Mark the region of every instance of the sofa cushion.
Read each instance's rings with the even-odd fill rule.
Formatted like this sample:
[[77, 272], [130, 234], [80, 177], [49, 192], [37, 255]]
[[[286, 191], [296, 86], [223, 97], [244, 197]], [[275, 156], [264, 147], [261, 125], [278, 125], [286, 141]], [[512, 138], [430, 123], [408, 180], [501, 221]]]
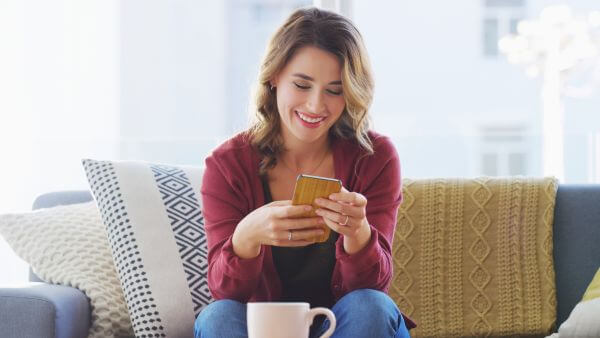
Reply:
[[207, 249], [200, 203], [200, 193], [202, 170], [196, 167], [162, 165], [143, 162], [129, 162], [82, 160], [92, 192], [102, 215], [120, 281], [122, 285], [136, 337], [192, 337], [195, 317], [212, 300], [207, 283]]
[[[0, 216], [0, 233], [20, 258], [28, 262], [37, 275], [49, 283], [73, 287], [82, 291], [89, 299], [91, 307], [91, 324], [89, 332], [90, 337], [132, 336], [133, 332], [120, 284], [116, 273], [105, 230], [97, 208], [94, 202], [42, 209], [32, 212], [4, 215]], [[76, 318], [60, 309], [70, 307], [66, 305], [55, 307], [57, 318], [64, 316]], [[62, 301], [72, 299], [56, 297]], [[74, 330], [73, 326], [63, 330]], [[87, 322], [83, 326], [87, 331]]]
[[554, 255], [556, 275], [557, 297], [557, 327], [565, 321], [577, 303], [581, 300], [581, 296], [598, 268], [598, 262], [600, 262], [600, 246], [598, 242], [600, 235], [600, 207], [600, 184], [581, 184], [565, 185], [561, 184], [557, 192], [554, 225]]
[[418, 325], [411, 333], [417, 336], [453, 337], [458, 336], [500, 336], [549, 334], [556, 317], [556, 299], [552, 251], [552, 225], [557, 183], [555, 179], [511, 178], [441, 179], [404, 180], [403, 201], [399, 209], [397, 225], [393, 246], [394, 274], [389, 293], [403, 312], [415, 319]]
[[[70, 338], [97, 337], [101, 334], [90, 332], [91, 319], [90, 306], [90, 300], [81, 290], [71, 287], [40, 282], [35, 282], [22, 285], [0, 287], [0, 337], [6, 338], [13, 337], [58, 338]], [[108, 330], [102, 334], [111, 334]], [[121, 302], [124, 308], [124, 299]], [[132, 325], [128, 324], [130, 331]]]

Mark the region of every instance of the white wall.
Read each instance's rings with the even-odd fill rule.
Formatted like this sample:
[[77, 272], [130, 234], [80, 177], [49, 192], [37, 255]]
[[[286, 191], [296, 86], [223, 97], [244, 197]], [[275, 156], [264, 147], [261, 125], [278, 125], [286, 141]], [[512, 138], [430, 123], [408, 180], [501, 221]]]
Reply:
[[226, 119], [224, 115], [227, 90], [225, 83], [226, 56], [225, 51], [226, 36], [225, 1], [203, 1], [181, 0], [174, 1], [144, 0], [120, 1], [120, 128], [121, 146], [119, 157], [125, 159], [138, 159], [168, 163], [203, 164], [203, 158], [216, 143], [224, 137]]
[[[527, 144], [528, 152], [528, 175], [541, 175], [541, 118], [540, 79], [528, 79], [520, 66], [510, 65], [502, 55], [495, 59], [483, 57], [482, 40], [483, 1], [447, 2], [430, 0], [418, 1], [354, 1], [353, 19], [362, 33], [370, 54], [376, 81], [375, 99], [371, 111], [375, 121], [375, 128], [393, 137], [401, 158], [405, 177], [463, 176], [481, 175], [477, 154], [481, 151], [480, 128], [487, 125], [516, 124], [530, 126]], [[581, 143], [581, 137], [592, 129], [598, 131], [600, 127], [596, 106], [600, 93], [596, 92], [595, 99], [565, 101], [567, 137], [565, 151], [567, 155], [566, 174], [567, 182], [586, 182], [588, 151]], [[528, 0], [524, 13], [529, 17], [536, 18], [543, 7], [559, 1], [539, 0]], [[597, 1], [580, 0], [568, 2], [577, 10], [600, 8]], [[589, 130], [575, 129], [575, 117]]]
[[[0, 33], [2, 37], [0, 68], [0, 92], [3, 96], [0, 100], [0, 152], [2, 160], [0, 167], [0, 213], [29, 211], [34, 197], [49, 190], [86, 189], [87, 183], [79, 160], [84, 157], [112, 158], [117, 154], [118, 117], [118, 9], [116, 0], [92, 1], [61, 0], [57, 1], [25, 0], [5, 0], [0, 3]], [[26, 280], [26, 265], [16, 258], [2, 239], [0, 246], [0, 283]]]
[[455, 3], [428, 0], [415, 2], [393, 1], [355, 2], [354, 19], [364, 36], [374, 69], [376, 81], [376, 92], [372, 110], [376, 128], [393, 137], [401, 157], [405, 177], [455, 176], [475, 175], [478, 168], [474, 161], [479, 135], [477, 130], [480, 126], [509, 121], [531, 123], [536, 117], [538, 102], [535, 82], [527, 81], [521, 70], [509, 65], [503, 60], [488, 60], [482, 57], [482, 6], [480, 1]]

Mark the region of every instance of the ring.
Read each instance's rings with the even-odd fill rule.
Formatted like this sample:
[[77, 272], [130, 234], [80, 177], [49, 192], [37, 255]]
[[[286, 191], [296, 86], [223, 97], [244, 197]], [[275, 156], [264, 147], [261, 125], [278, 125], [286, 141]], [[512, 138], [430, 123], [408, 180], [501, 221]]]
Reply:
[[347, 216], [346, 214], [346, 218], [344, 223], [338, 223], [341, 225], [347, 225], [349, 218], [348, 214]]
[[291, 241], [292, 239], [292, 231], [289, 231], [289, 233], [288, 240]]

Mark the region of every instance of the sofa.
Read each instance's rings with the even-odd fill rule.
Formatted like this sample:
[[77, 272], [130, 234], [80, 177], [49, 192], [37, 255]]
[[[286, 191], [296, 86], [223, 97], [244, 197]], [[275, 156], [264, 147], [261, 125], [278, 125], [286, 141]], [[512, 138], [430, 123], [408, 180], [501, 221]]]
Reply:
[[[559, 184], [557, 192], [553, 223], [553, 251], [556, 288], [556, 327], [566, 320], [570, 312], [579, 301], [587, 286], [600, 264], [600, 189], [600, 185]], [[48, 284], [41, 280], [30, 270], [29, 283], [17, 286], [0, 286], [0, 337], [8, 338], [19, 337], [58, 337], [63, 338], [86, 337], [90, 324], [90, 308], [89, 301], [85, 294], [74, 288], [64, 286]], [[59, 191], [41, 195], [33, 202], [33, 210], [37, 209], [85, 202], [93, 199], [89, 191]]]

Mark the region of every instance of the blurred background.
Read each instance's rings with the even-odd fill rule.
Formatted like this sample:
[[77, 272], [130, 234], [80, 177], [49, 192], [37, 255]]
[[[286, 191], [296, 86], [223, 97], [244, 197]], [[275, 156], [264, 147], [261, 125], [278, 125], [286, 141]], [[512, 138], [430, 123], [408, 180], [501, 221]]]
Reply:
[[[203, 158], [219, 143], [247, 126], [250, 97], [268, 37], [295, 7], [315, 5], [350, 16], [363, 35], [375, 74], [376, 90], [371, 112], [375, 129], [391, 137], [400, 155], [404, 178], [524, 175], [558, 177], [562, 183], [600, 183], [600, 34], [600, 3], [596, 0], [472, 0], [468, 1], [250, 0], [198, 1], [187, 0], [0, 0], [0, 213], [29, 211], [36, 196], [47, 191], [88, 188], [81, 164], [81, 158], [135, 160], [203, 166]], [[27, 281], [27, 268], [0, 237], [0, 284]]]

